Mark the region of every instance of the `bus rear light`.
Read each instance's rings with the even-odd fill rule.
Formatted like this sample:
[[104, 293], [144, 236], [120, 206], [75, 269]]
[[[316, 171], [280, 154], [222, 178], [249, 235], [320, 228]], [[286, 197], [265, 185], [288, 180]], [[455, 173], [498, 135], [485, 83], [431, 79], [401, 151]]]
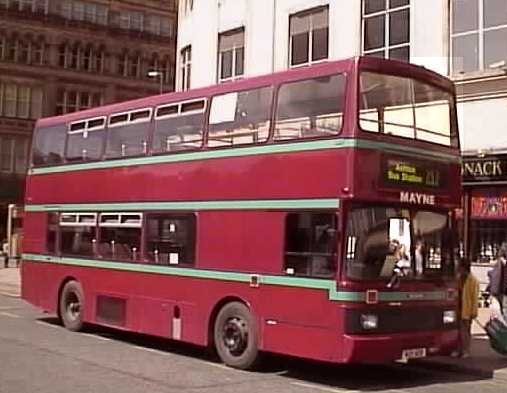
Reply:
[[365, 330], [373, 330], [377, 328], [378, 326], [378, 316], [374, 314], [362, 314], [360, 318], [361, 327]]
[[374, 304], [378, 303], [378, 290], [367, 290], [366, 293], [366, 303], [369, 304]]

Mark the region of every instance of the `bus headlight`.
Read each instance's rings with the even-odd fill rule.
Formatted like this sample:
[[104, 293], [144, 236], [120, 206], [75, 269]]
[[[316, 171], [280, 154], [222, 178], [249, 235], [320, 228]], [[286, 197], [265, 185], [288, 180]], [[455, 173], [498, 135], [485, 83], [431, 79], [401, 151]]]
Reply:
[[443, 312], [443, 321], [444, 325], [447, 324], [452, 324], [456, 322], [456, 311], [452, 310], [448, 310]]
[[360, 318], [361, 327], [365, 330], [372, 330], [377, 328], [378, 326], [378, 316], [374, 314], [362, 314]]

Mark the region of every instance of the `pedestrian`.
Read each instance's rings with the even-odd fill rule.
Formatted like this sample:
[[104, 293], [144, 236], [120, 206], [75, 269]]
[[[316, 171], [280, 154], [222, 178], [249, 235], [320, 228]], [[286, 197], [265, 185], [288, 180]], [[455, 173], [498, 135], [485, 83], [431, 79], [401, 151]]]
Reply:
[[498, 252], [495, 266], [488, 273], [489, 283], [487, 289], [492, 297], [498, 304], [501, 316], [505, 317], [507, 304], [507, 270], [506, 266], [507, 260], [507, 242], [503, 242]]
[[386, 287], [391, 288], [398, 286], [400, 278], [407, 276], [411, 274], [411, 265], [410, 258], [406, 251], [406, 245], [398, 243], [396, 250], [394, 253], [395, 263], [393, 269], [391, 278]]
[[414, 253], [415, 261], [415, 271], [417, 276], [421, 276], [424, 274], [424, 270], [426, 257], [426, 249], [425, 244], [423, 239], [417, 239], [416, 241]]
[[479, 288], [479, 283], [476, 277], [471, 272], [471, 266], [469, 260], [465, 258], [459, 260], [458, 271], [458, 276], [459, 298], [458, 308], [459, 322], [459, 350], [453, 353], [453, 356], [466, 357], [470, 357], [471, 337], [471, 326], [474, 319], [477, 318], [478, 312]]

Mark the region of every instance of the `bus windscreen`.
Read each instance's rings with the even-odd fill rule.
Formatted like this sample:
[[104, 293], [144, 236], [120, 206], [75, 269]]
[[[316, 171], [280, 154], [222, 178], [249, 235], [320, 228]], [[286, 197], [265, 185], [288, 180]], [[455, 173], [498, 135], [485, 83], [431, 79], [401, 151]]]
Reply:
[[414, 279], [423, 278], [429, 275], [448, 275], [453, 273], [454, 259], [450, 227], [447, 213], [424, 210], [389, 207], [362, 207], [353, 209], [349, 212], [346, 243], [346, 264], [348, 277], [357, 280], [384, 280], [388, 283], [393, 275], [401, 273], [404, 279]]
[[447, 146], [457, 147], [458, 143], [455, 120], [454, 102], [452, 93], [414, 79], [404, 77], [368, 72], [362, 72], [360, 78], [360, 103], [359, 124], [363, 131], [386, 134], [407, 138], [421, 140]]

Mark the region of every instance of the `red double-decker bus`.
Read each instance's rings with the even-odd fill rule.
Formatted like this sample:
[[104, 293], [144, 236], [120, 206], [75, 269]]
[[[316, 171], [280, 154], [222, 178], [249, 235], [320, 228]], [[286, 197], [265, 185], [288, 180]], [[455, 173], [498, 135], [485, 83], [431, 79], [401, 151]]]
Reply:
[[354, 58], [188, 91], [162, 95], [39, 120], [34, 135], [31, 168], [27, 179], [22, 276], [22, 298], [58, 316], [66, 328], [78, 331], [86, 322], [214, 347], [224, 363], [237, 368], [250, 368], [263, 351], [339, 363], [388, 362], [451, 352], [457, 343], [456, 293], [453, 281], [456, 247], [453, 211], [460, 204], [460, 161], [454, 90], [451, 81], [422, 67], [375, 58]]

